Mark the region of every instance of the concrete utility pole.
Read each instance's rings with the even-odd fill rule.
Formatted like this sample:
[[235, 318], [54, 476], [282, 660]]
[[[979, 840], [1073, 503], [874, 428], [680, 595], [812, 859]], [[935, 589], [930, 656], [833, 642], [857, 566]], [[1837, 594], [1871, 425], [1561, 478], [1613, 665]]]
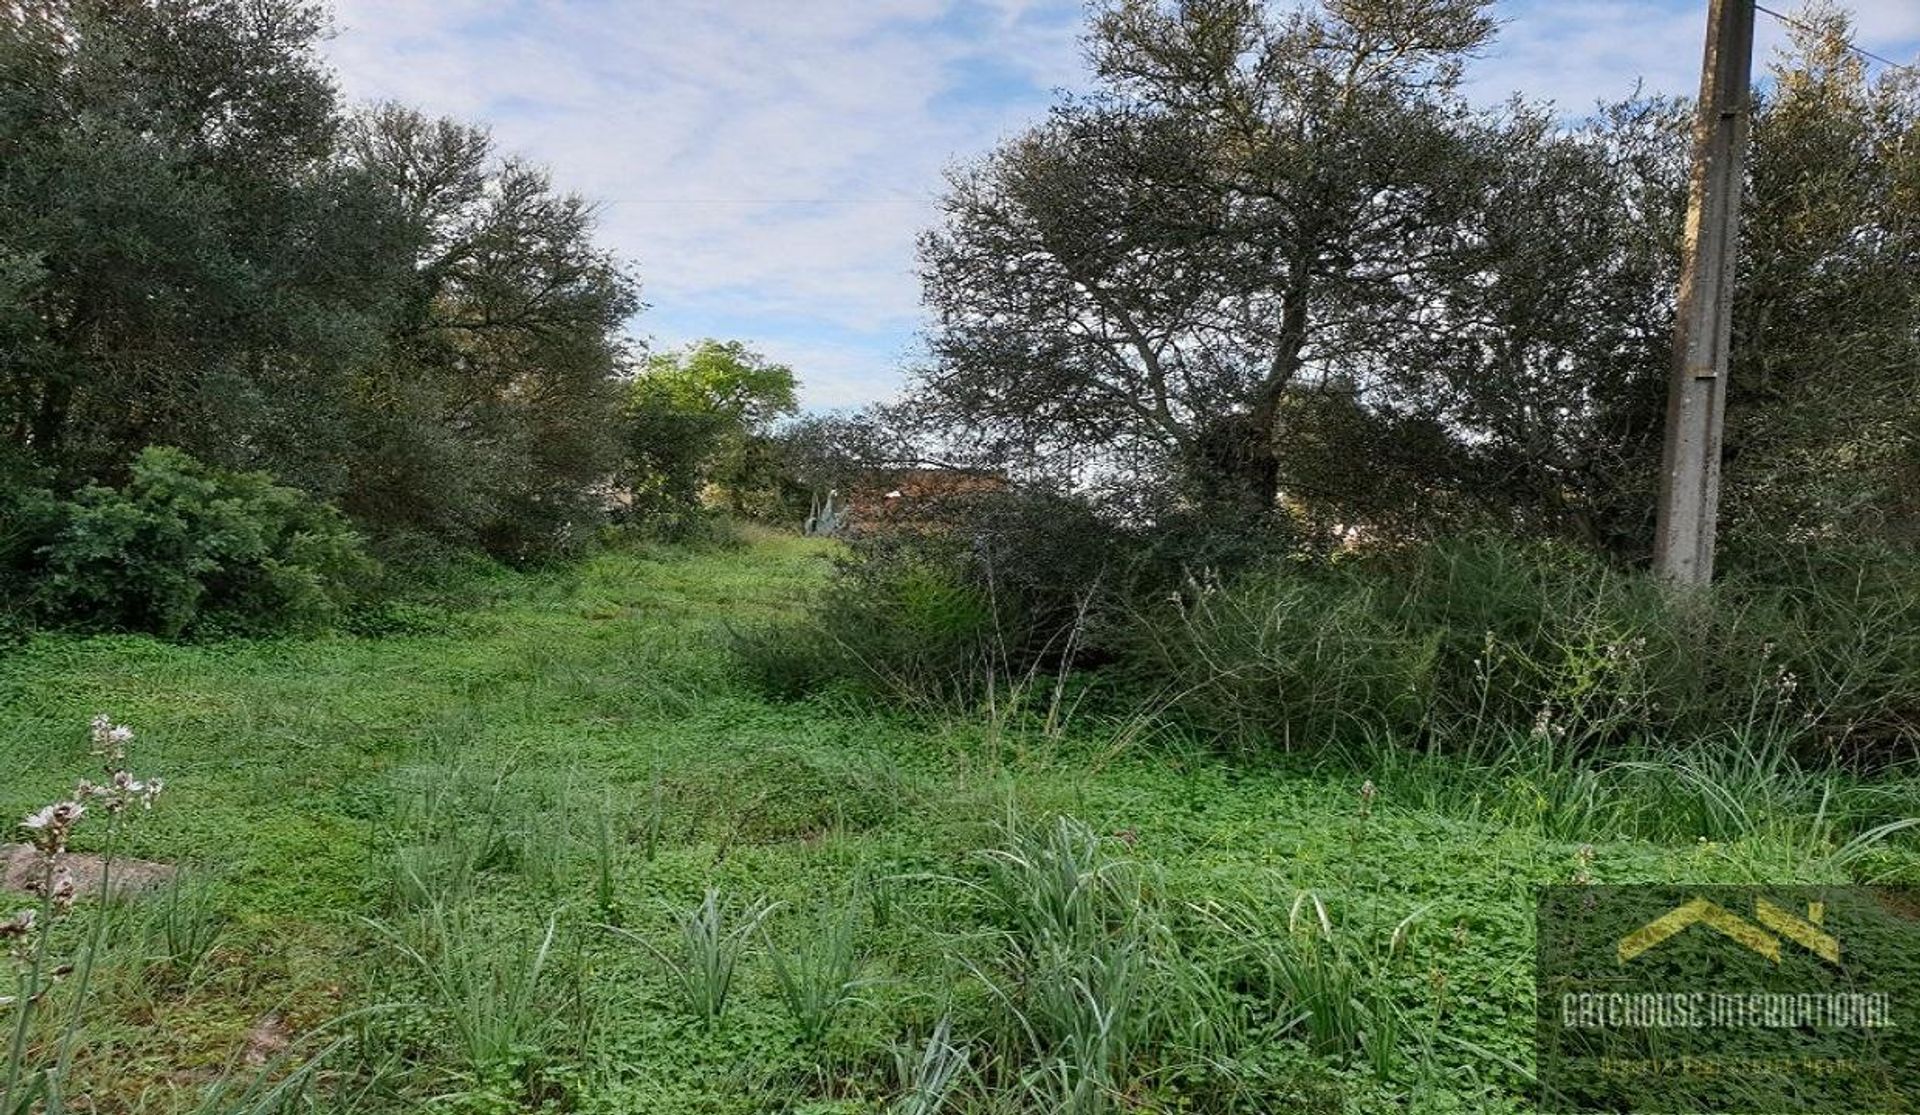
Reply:
[[1666, 421], [1654, 556], [1655, 573], [1676, 585], [1699, 586], [1710, 582], [1713, 571], [1739, 211], [1751, 107], [1751, 59], [1755, 17], [1755, 0], [1711, 0], [1698, 114], [1675, 331], [1675, 356]]

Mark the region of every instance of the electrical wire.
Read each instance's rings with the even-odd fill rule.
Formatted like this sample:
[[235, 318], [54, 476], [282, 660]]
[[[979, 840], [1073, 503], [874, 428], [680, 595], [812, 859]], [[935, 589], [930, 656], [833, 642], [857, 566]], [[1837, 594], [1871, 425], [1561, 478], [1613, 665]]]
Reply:
[[[1920, 74], [1920, 68], [1913, 65], [1898, 63], [1874, 52], [1861, 47], [1850, 41], [1845, 44], [1847, 49], [1860, 56], [1871, 60], [1893, 69]], [[1767, 14], [1784, 24], [1798, 29], [1817, 33], [1819, 29], [1802, 21], [1776, 11], [1756, 2], [1754, 6], [1757, 11]]]

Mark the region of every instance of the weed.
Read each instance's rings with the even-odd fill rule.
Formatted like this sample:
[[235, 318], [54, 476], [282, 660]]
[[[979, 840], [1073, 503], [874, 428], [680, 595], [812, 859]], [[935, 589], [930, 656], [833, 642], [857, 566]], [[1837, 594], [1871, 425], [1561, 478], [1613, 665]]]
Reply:
[[[126, 753], [133, 731], [100, 713], [91, 720], [92, 754], [101, 759], [106, 781], [79, 780], [71, 798], [36, 810], [20, 822], [35, 852], [34, 886], [41, 898], [37, 907], [19, 911], [0, 924], [0, 943], [6, 944], [16, 969], [15, 993], [0, 1000], [14, 1015], [0, 1088], [0, 1115], [28, 1112], [37, 1101], [49, 1113], [64, 1112], [77, 1040], [89, 1012], [96, 1007], [90, 994], [96, 969], [114, 924], [114, 866], [124, 823], [131, 809], [149, 810], [164, 788], [160, 781], [135, 779], [126, 764]], [[106, 851], [102, 857], [96, 886], [97, 902], [87, 940], [77, 959], [63, 962], [52, 956], [56, 922], [73, 912], [79, 885], [66, 861], [72, 833], [92, 807], [107, 816]], [[51, 1064], [33, 1064], [37, 1054], [31, 1042], [33, 1022], [59, 978], [74, 975], [66, 1023], [58, 1039]]]
[[967, 1047], [952, 1040], [950, 1019], [942, 1017], [936, 1024], [925, 1042], [917, 1045], [896, 1045], [893, 1050], [894, 1079], [900, 1094], [889, 1108], [889, 1115], [935, 1115], [947, 1109], [950, 1096], [968, 1072], [970, 1053]]
[[465, 913], [434, 903], [421, 912], [407, 934], [375, 922], [373, 927], [414, 967], [425, 986], [427, 1004], [447, 1025], [465, 1067], [475, 1081], [490, 1079], [504, 1070], [515, 1072], [536, 1069], [558, 1035], [571, 1025], [577, 1032], [592, 1025], [591, 1015], [556, 1013], [545, 980], [557, 933], [557, 918], [549, 917], [542, 931], [531, 934], [501, 934]]
[[613, 820], [609, 803], [602, 799], [595, 814], [594, 871], [595, 907], [600, 917], [610, 924], [618, 922], [615, 890], [618, 871], [618, 855]]
[[644, 858], [649, 863], [653, 862], [659, 849], [665, 816], [665, 785], [661, 774], [657, 768], [652, 778], [648, 796], [648, 809], [644, 818], [641, 831]]
[[1253, 925], [1240, 926], [1249, 940], [1256, 940], [1272, 991], [1291, 1014], [1288, 1028], [1300, 1031], [1315, 1052], [1345, 1060], [1360, 1054], [1379, 1079], [1391, 1078], [1397, 1069], [1405, 1020], [1390, 991], [1390, 967], [1404, 950], [1418, 913], [1408, 916], [1396, 925], [1383, 944], [1338, 931], [1320, 895], [1302, 891], [1289, 912], [1287, 937], [1277, 941], [1255, 935]]
[[1185, 956], [1159, 903], [1150, 897], [1140, 865], [1118, 856], [1085, 824], [1064, 815], [1034, 826], [1011, 819], [1002, 826], [1002, 846], [979, 853], [988, 873], [981, 888], [1003, 930], [1004, 957], [962, 961], [1001, 1009], [1001, 1022], [990, 1040], [1009, 1082], [1026, 1103], [1065, 1113], [1109, 1111], [1150, 1063], [1175, 1073], [1187, 1059], [1217, 1054], [1234, 1040], [1234, 1012], [1207, 974]]
[[858, 919], [856, 906], [835, 904], [816, 913], [797, 947], [782, 947], [769, 932], [764, 936], [780, 996], [805, 1043], [816, 1048], [822, 1045], [837, 1015], [854, 1001], [866, 981], [859, 976], [866, 960], [857, 943]]
[[716, 1025], [724, 1015], [737, 966], [751, 938], [772, 911], [772, 905], [763, 901], [752, 904], [732, 919], [724, 912], [718, 888], [708, 888], [700, 904], [679, 918], [677, 949], [663, 951], [641, 936], [616, 926], [605, 927], [648, 950], [672, 975], [688, 1010], [710, 1027]]

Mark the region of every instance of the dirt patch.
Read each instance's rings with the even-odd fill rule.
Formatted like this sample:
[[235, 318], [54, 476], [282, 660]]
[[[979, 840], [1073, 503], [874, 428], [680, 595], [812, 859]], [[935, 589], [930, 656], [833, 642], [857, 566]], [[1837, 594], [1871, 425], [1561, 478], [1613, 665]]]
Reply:
[[[115, 893], [139, 893], [164, 885], [174, 877], [177, 869], [172, 865], [122, 856], [114, 861], [110, 885]], [[38, 851], [26, 843], [0, 844], [0, 882], [6, 889], [25, 892], [37, 885], [43, 871]], [[97, 854], [69, 852], [61, 856], [61, 862], [73, 874], [78, 894], [93, 895], [100, 891], [104, 864], [103, 858]]]
[[269, 1013], [256, 1021], [247, 1032], [243, 1056], [246, 1064], [255, 1067], [261, 1067], [283, 1054], [292, 1045], [293, 1036], [284, 1020], [278, 1013]]

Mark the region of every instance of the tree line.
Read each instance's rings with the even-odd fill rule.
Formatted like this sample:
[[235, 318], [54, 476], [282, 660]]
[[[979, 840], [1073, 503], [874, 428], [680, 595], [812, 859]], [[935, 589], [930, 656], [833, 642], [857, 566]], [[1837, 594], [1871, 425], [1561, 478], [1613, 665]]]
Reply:
[[[1598, 106], [1472, 105], [1461, 81], [1497, 28], [1478, 0], [1335, 0], [1300, 8], [1254, 0], [1111, 0], [1094, 8], [1086, 39], [1096, 83], [1086, 95], [1061, 98], [1045, 119], [952, 175], [940, 222], [921, 242], [932, 355], [895, 422], [1030, 476], [1051, 477], [1139, 520], [1197, 507], [1221, 522], [1263, 521], [1322, 536], [1423, 539], [1470, 527], [1565, 539], [1633, 560], [1649, 547], [1687, 176], [1691, 104], [1649, 95]], [[1819, 3], [1802, 11], [1756, 100], [1738, 282], [1725, 485], [1732, 538], [1920, 541], [1920, 83], [1912, 70], [1868, 74], [1842, 10]]]
[[[182, 520], [163, 475], [200, 477], [210, 506], [249, 472], [330, 506], [387, 556], [472, 548], [523, 561], [577, 549], [611, 516], [695, 517], [704, 503], [797, 521], [807, 487], [847, 486], [874, 464], [943, 463], [990, 468], [1060, 493], [1107, 521], [1193, 539], [1202, 564], [1232, 535], [1274, 546], [1430, 538], [1469, 529], [1562, 540], [1631, 561], [1650, 534], [1688, 148], [1688, 103], [1644, 96], [1570, 116], [1561, 105], [1472, 105], [1461, 82], [1496, 28], [1476, 0], [1339, 0], [1298, 8], [1261, 0], [1109, 0], [1091, 9], [1086, 39], [1094, 87], [952, 175], [938, 222], [920, 242], [929, 356], [897, 404], [853, 420], [814, 418], [767, 437], [796, 408], [792, 370], [720, 341], [647, 358], [624, 333], [641, 302], [634, 272], [594, 242], [594, 207], [495, 145], [484, 129], [393, 104], [348, 108], [318, 54], [327, 17], [306, 0], [29, 0], [0, 9], [0, 486], [0, 562], [16, 583], [49, 579], [51, 554], [136, 545], [129, 522]], [[1837, 8], [1807, 8], [1758, 98], [1744, 216], [1725, 485], [1732, 542], [1863, 538], [1911, 546], [1920, 529], [1920, 84], [1909, 70], [1868, 74]], [[92, 492], [115, 492], [144, 511], [105, 514]], [[156, 445], [185, 453], [135, 468]]]
[[139, 448], [163, 443], [220, 466], [263, 470], [344, 509], [367, 527], [514, 553], [543, 545], [581, 515], [588, 488], [613, 470], [623, 321], [639, 307], [635, 278], [592, 241], [593, 207], [554, 188], [546, 172], [498, 152], [485, 130], [394, 105], [347, 111], [318, 53], [325, 14], [294, 0], [75, 0], [8, 5], [0, 29], [0, 248], [0, 426], [15, 473], [30, 470], [58, 490], [123, 479]]
[[[266, 490], [338, 508], [341, 530], [403, 561], [473, 549], [511, 560], [536, 560], [579, 549], [613, 513], [634, 517], [686, 511], [712, 479], [735, 491], [765, 480], [747, 434], [794, 407], [792, 372], [737, 344], [710, 343], [645, 359], [625, 330], [642, 305], [633, 269], [596, 243], [594, 204], [557, 188], [546, 170], [500, 150], [485, 128], [390, 104], [346, 106], [320, 56], [328, 15], [307, 0], [29, 0], [0, 6], [0, 576], [13, 598], [54, 593], [52, 609], [134, 626], [179, 628], [178, 585], [152, 586], [125, 602], [119, 573], [139, 563], [235, 569], [293, 561], [285, 547], [333, 522]], [[329, 585], [338, 567], [294, 562]], [[215, 552], [237, 530], [249, 542]], [[213, 574], [187, 577], [200, 594]], [[245, 505], [266, 519], [232, 518]]]

